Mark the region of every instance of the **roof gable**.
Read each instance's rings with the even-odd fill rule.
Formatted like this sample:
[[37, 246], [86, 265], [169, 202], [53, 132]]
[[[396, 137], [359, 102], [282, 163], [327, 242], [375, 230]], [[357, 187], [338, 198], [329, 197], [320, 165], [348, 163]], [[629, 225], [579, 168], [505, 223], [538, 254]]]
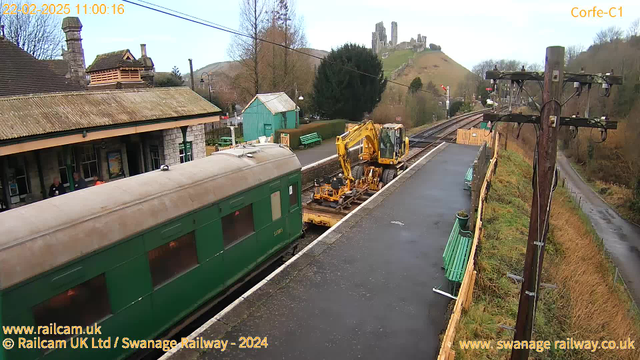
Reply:
[[75, 130], [108, 126], [115, 126], [148, 121], [198, 116], [209, 116], [222, 110], [210, 103], [187, 87], [174, 87], [172, 88], [158, 88], [103, 91], [90, 91], [31, 95], [0, 98], [0, 141]]
[[243, 110], [243, 113], [254, 101], [258, 100], [274, 115], [278, 113], [290, 111], [295, 111], [297, 106], [284, 92], [278, 92], [276, 93], [257, 94], [247, 105]]
[[41, 93], [71, 91], [82, 90], [82, 86], [75, 83], [66, 77], [66, 70], [62, 75], [63, 67], [68, 66], [61, 60], [47, 61], [39, 60], [6, 39], [0, 39], [0, 96], [11, 96], [35, 93]]
[[140, 61], [136, 60], [132, 53], [127, 49], [103, 54], [97, 55], [92, 64], [86, 70], [87, 73], [98, 71], [114, 69], [126, 67], [127, 68], [143, 68], [144, 66]]

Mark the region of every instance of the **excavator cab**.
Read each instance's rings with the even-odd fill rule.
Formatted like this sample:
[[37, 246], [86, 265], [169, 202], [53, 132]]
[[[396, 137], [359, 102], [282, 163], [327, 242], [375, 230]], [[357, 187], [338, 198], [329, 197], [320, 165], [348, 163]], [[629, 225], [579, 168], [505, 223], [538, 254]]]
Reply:
[[380, 154], [379, 157], [379, 162], [383, 164], [397, 164], [404, 156], [408, 150], [408, 138], [405, 137], [405, 128], [400, 124], [385, 124], [380, 128], [379, 147]]

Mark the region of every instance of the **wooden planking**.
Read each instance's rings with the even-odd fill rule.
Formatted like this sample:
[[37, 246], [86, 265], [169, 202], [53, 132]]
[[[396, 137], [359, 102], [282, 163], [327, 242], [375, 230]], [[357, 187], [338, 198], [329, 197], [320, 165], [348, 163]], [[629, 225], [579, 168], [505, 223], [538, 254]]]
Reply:
[[[465, 273], [454, 308], [441, 344], [438, 360], [450, 360], [454, 359], [455, 355], [453, 348], [453, 343], [457, 326], [460, 320], [461, 312], [463, 307], [468, 308], [471, 303], [473, 288], [475, 281], [475, 276], [474, 263], [476, 250], [478, 242], [482, 234], [482, 216], [488, 185], [493, 175], [497, 158], [498, 151], [497, 147], [493, 147], [493, 155], [480, 192], [480, 199], [478, 208], [473, 241], [472, 246]], [[499, 135], [496, 131], [491, 142], [498, 144]]]
[[474, 128], [469, 129], [458, 129], [457, 132], [456, 143], [460, 144], [481, 146], [486, 141], [490, 147], [492, 142], [491, 133], [489, 130]]

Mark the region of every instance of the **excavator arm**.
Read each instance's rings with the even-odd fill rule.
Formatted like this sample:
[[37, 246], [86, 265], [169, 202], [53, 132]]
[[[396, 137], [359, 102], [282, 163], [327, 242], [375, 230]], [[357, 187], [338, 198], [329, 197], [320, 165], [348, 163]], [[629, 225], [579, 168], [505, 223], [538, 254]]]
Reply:
[[337, 154], [342, 168], [345, 180], [350, 182], [351, 185], [354, 180], [351, 174], [351, 165], [348, 153], [349, 149], [360, 141], [364, 139], [363, 148], [362, 159], [367, 160], [373, 160], [377, 159], [379, 151], [378, 134], [375, 126], [372, 121], [368, 121], [358, 125], [342, 135], [336, 137]]

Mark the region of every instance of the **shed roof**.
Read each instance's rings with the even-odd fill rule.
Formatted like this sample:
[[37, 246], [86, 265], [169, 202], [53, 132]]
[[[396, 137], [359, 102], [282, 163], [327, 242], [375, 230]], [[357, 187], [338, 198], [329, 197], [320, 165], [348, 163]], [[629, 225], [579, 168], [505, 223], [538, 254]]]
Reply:
[[101, 91], [91, 91], [41, 94], [7, 97], [0, 97], [0, 141], [65, 131], [166, 119], [196, 116], [206, 116], [222, 111], [217, 107], [210, 103], [187, 87], [174, 87], [170, 88], [154, 88]]
[[[96, 71], [114, 69], [123, 67], [132, 68], [144, 68], [143, 63], [135, 59], [135, 58], [128, 49], [97, 55], [93, 62], [86, 70], [87, 73]], [[128, 53], [133, 60], [126, 59], [124, 58]]]
[[288, 97], [285, 92], [278, 92], [276, 93], [257, 94], [247, 105], [243, 110], [243, 112], [257, 99], [262, 102], [273, 115], [283, 112], [292, 111], [296, 110], [296, 105], [293, 100]]
[[[64, 75], [67, 73], [66, 63], [61, 60], [56, 62], [39, 60], [20, 48], [10, 41], [5, 38], [0, 37], [0, 96], [9, 96], [33, 93], [71, 91], [82, 90], [82, 86], [74, 83]], [[64, 73], [61, 72], [64, 65]]]

